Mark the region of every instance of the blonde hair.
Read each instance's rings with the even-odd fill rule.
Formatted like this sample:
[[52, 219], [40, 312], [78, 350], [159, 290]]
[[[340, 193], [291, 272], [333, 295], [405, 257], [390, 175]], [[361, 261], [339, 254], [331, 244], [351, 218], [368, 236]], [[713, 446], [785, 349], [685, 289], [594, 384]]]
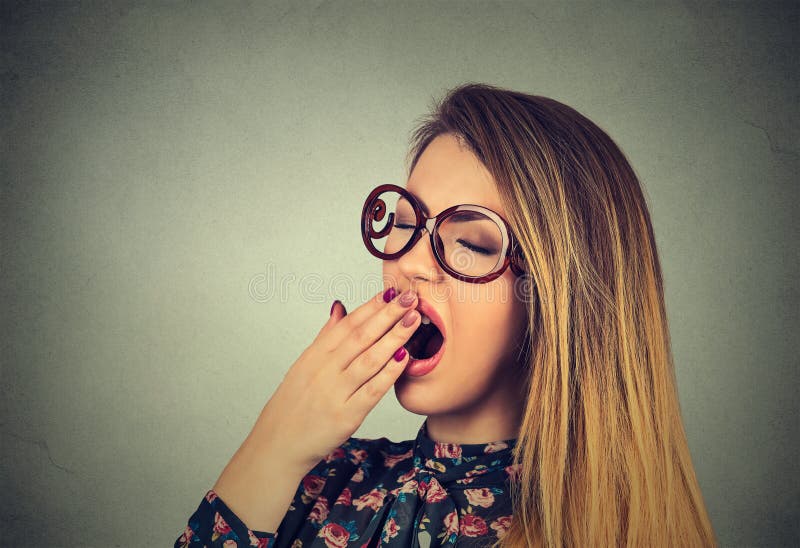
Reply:
[[552, 99], [470, 82], [449, 91], [415, 129], [411, 137], [409, 175], [426, 146], [439, 134], [452, 134], [481, 160], [495, 180], [509, 224], [519, 242], [534, 291], [528, 305], [528, 329], [522, 363], [526, 369], [527, 401], [513, 459], [520, 471], [512, 490], [514, 514], [510, 528], [494, 547], [547, 546], [714, 546], [716, 542], [693, 467], [680, 412], [665, 307], [661, 269], [649, 213], [639, 180], [622, 152], [603, 130], [572, 108]]

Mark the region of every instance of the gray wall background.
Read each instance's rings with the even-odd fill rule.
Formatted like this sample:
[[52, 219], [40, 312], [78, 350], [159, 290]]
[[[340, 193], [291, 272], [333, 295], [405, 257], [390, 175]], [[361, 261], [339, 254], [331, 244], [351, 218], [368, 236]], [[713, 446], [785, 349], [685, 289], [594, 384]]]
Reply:
[[[379, 182], [405, 183], [403, 162], [410, 130], [434, 98], [463, 81], [480, 81], [556, 98], [587, 114], [619, 143], [637, 171], [647, 192], [663, 265], [680, 395], [694, 463], [718, 537], [724, 546], [798, 545], [798, 253], [798, 4], [791, 2], [660, 3], [378, 2], [21, 3], [2, 1], [2, 95], [2, 433], [3, 545], [122, 546], [171, 545], [244, 436], [289, 367], [321, 327], [334, 297], [353, 309], [380, 287], [380, 264], [363, 250], [357, 226], [363, 198]], [[390, 391], [355, 435], [411, 439], [424, 418], [402, 410]]]

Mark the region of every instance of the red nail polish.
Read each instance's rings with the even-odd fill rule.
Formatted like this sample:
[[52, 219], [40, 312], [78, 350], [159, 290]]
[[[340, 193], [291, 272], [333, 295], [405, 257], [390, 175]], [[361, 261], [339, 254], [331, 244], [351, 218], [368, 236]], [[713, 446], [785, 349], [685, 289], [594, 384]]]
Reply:
[[394, 360], [398, 362], [402, 361], [406, 354], [406, 350], [404, 347], [400, 347], [394, 354]]
[[396, 295], [397, 294], [395, 288], [391, 287], [385, 291], [383, 295], [383, 299], [385, 303], [387, 303], [391, 301]]
[[332, 315], [334, 309], [337, 302], [339, 302], [338, 298], [337, 300], [335, 300], [331, 306], [330, 313], [329, 315]]

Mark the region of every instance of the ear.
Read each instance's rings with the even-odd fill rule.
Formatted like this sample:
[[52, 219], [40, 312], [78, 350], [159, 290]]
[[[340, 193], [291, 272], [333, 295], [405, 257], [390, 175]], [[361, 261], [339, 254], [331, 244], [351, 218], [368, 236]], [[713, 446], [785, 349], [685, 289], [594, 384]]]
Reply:
[[519, 253], [513, 253], [510, 258], [510, 266], [513, 273], [519, 276], [526, 274], [524, 259]]

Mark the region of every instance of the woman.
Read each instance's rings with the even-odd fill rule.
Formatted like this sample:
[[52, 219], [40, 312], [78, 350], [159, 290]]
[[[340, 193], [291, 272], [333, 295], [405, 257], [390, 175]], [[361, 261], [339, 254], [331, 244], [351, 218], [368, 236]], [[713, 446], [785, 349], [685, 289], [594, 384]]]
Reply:
[[[367, 197], [362, 214], [362, 235], [369, 252], [383, 260], [384, 292], [349, 314], [335, 301], [330, 319], [292, 367], [264, 409], [251, 432], [193, 516], [175, 546], [214, 544], [278, 546], [515, 546], [712, 546], [716, 544], [689, 454], [676, 392], [659, 260], [649, 215], [638, 179], [621, 151], [601, 129], [570, 107], [556, 101], [486, 85], [467, 84], [450, 91], [413, 135], [407, 186], [381, 185]], [[391, 385], [404, 408], [427, 417], [414, 440], [395, 442], [350, 437]]]

